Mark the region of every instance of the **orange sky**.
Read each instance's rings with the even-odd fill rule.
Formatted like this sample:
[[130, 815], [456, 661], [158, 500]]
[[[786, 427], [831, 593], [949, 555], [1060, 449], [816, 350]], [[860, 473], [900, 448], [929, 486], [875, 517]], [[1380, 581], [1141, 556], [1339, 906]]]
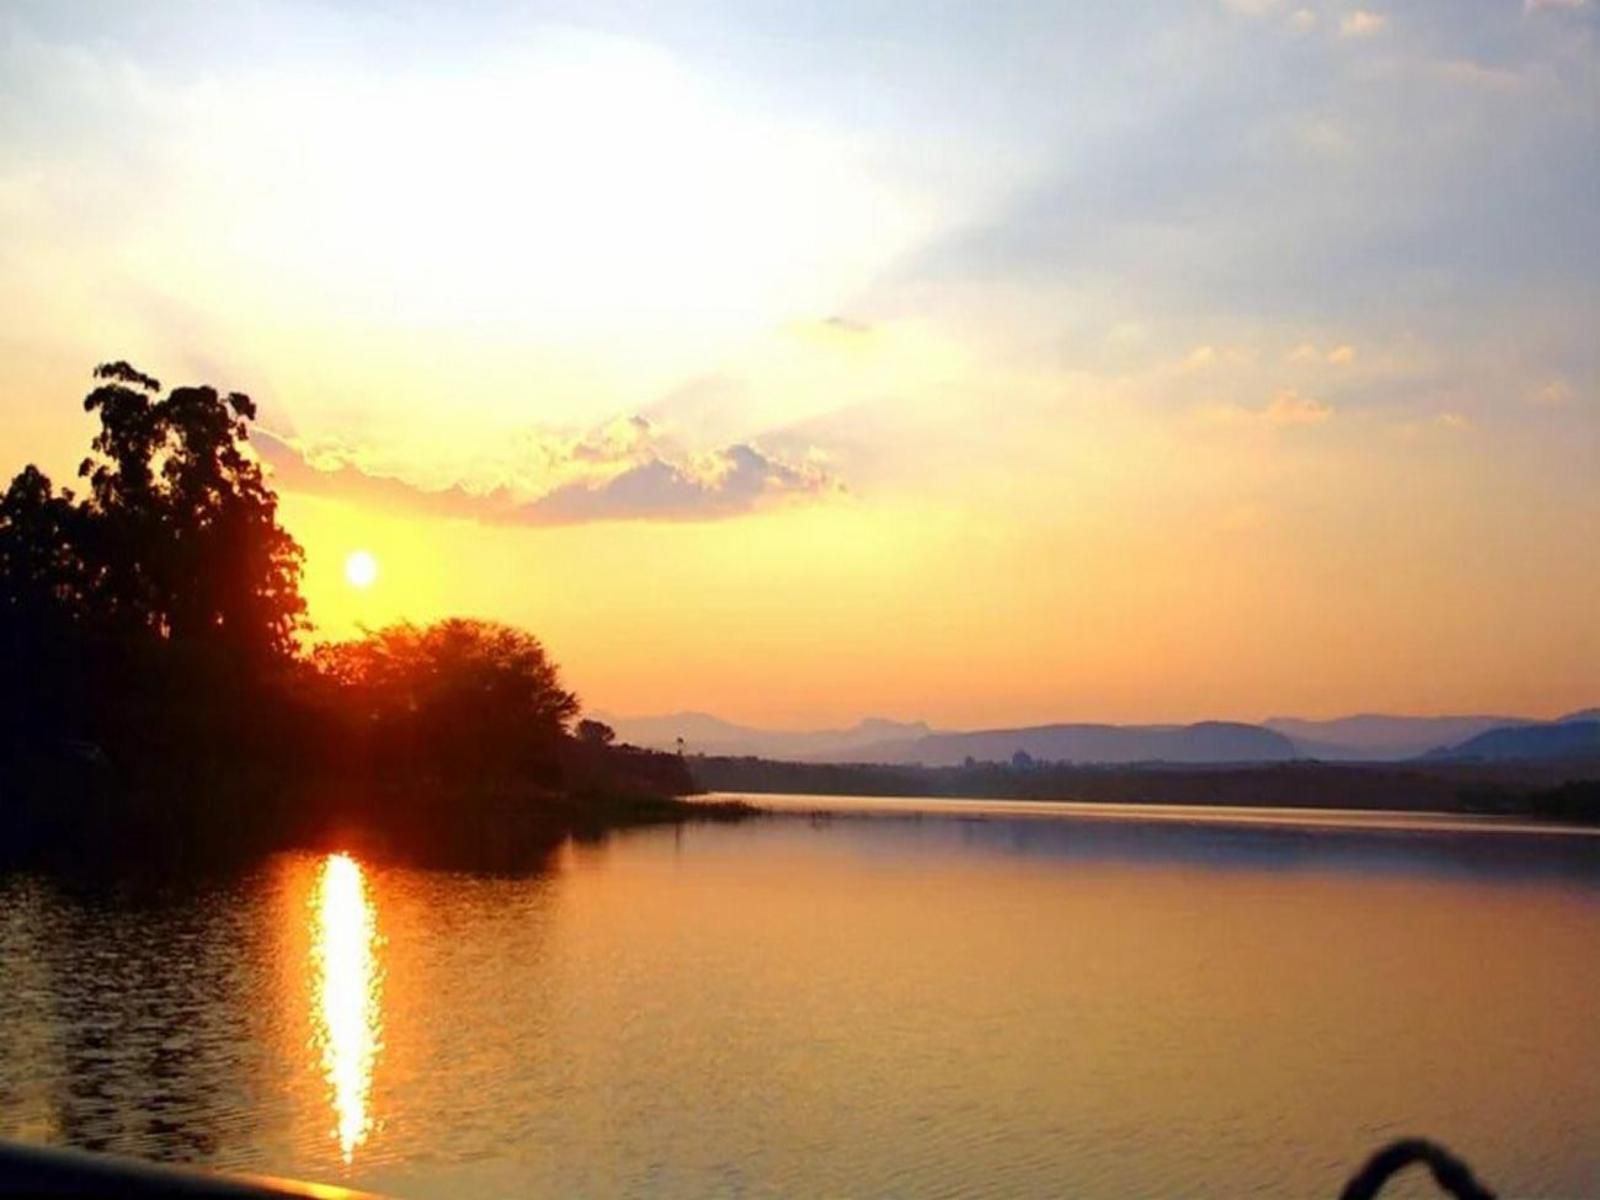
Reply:
[[[592, 707], [628, 714], [695, 708], [754, 723], [813, 726], [877, 714], [956, 726], [1387, 711], [1557, 714], [1600, 699], [1600, 268], [1594, 194], [1600, 67], [1593, 8], [1509, 4], [1468, 17], [1442, 2], [1397, 12], [1237, 3], [1047, 13], [1002, 3], [935, 29], [841, 6], [789, 26], [711, 2], [684, 12], [540, 21], [495, 4], [421, 28], [315, 5], [84, 18], [25, 3], [0, 14], [0, 470], [34, 460], [65, 480], [90, 436], [79, 404], [95, 362], [124, 357], [164, 380], [249, 391], [262, 406], [258, 449], [284, 492], [284, 520], [308, 550], [305, 589], [321, 631], [457, 613], [511, 620], [539, 633]], [[364, 547], [382, 564], [372, 589], [349, 587], [343, 561]]]

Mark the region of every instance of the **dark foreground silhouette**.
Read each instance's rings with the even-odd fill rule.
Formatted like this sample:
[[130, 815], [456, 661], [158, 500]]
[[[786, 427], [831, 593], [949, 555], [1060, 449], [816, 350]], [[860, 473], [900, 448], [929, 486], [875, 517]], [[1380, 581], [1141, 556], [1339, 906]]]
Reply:
[[1403, 1139], [1392, 1143], [1377, 1152], [1347, 1184], [1341, 1193], [1340, 1200], [1372, 1200], [1397, 1173], [1415, 1164], [1426, 1165], [1438, 1188], [1459, 1200], [1495, 1200], [1495, 1195], [1476, 1178], [1469, 1166], [1441, 1145], [1422, 1139]]
[[[373, 1195], [339, 1187], [264, 1176], [235, 1177], [183, 1167], [163, 1165], [72, 1150], [0, 1143], [0, 1196], [102, 1196], [141, 1197], [168, 1196], [209, 1197], [218, 1200], [286, 1200], [297, 1197], [345, 1198], [357, 1200]], [[1346, 1184], [1338, 1200], [1372, 1200], [1397, 1173], [1417, 1163], [1427, 1166], [1440, 1190], [1457, 1200], [1495, 1200], [1495, 1194], [1481, 1184], [1468, 1166], [1444, 1147], [1422, 1139], [1403, 1139], [1380, 1149]]]
[[81, 468], [83, 494], [60, 488], [31, 464], [14, 478], [0, 505], [0, 809], [0, 861], [197, 858], [354, 838], [404, 855], [462, 861], [536, 856], [563, 836], [622, 824], [734, 813], [682, 802], [695, 786], [678, 756], [613, 745], [609, 730], [595, 721], [572, 726], [580, 707], [536, 637], [507, 625], [453, 618], [425, 628], [404, 624], [305, 651], [309, 625], [299, 588], [303, 551], [277, 520], [277, 500], [247, 442], [255, 407], [247, 397], [200, 386], [161, 393], [159, 382], [121, 362], [101, 366], [84, 406], [101, 424]]

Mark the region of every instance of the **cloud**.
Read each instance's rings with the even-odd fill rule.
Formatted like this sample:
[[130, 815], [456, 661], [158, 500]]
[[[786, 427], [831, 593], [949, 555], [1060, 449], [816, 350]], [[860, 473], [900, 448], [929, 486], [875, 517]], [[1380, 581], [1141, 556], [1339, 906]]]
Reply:
[[523, 524], [568, 524], [618, 519], [701, 520], [732, 516], [753, 510], [761, 500], [780, 495], [812, 495], [837, 489], [819, 466], [786, 464], [746, 444], [736, 444], [718, 453], [698, 472], [657, 458], [628, 469], [603, 483], [571, 483], [517, 509]]
[[[1285, 12], [1286, 0], [1221, 0], [1222, 7], [1235, 15], [1259, 19]], [[1288, 25], [1297, 32], [1307, 32], [1317, 25], [1317, 14], [1310, 8], [1302, 6], [1287, 12]]]
[[1370, 37], [1382, 32], [1388, 27], [1389, 19], [1386, 15], [1362, 9], [1358, 9], [1344, 15], [1340, 20], [1339, 29], [1342, 37]]
[[1266, 405], [1256, 407], [1235, 403], [1212, 404], [1203, 408], [1199, 415], [1217, 424], [1238, 426], [1251, 425], [1278, 428], [1306, 427], [1325, 423], [1333, 416], [1334, 410], [1330, 405], [1316, 399], [1301, 395], [1296, 389], [1281, 389]]
[[1458, 410], [1448, 409], [1429, 414], [1421, 413], [1394, 423], [1391, 428], [1400, 437], [1408, 441], [1470, 435], [1477, 427], [1475, 421], [1467, 414]]
[[841, 315], [834, 315], [823, 319], [822, 324], [829, 329], [841, 333], [857, 335], [865, 335], [870, 333], [872, 328], [870, 324], [861, 320]]
[[1515, 70], [1492, 66], [1467, 58], [1440, 60], [1428, 65], [1428, 69], [1439, 79], [1463, 86], [1491, 92], [1508, 93], [1516, 91], [1524, 85], [1524, 80]]
[[1560, 408], [1571, 405], [1575, 394], [1571, 384], [1563, 378], [1553, 378], [1527, 396], [1527, 402], [1537, 407]]
[[1194, 346], [1177, 365], [1177, 370], [1181, 373], [1193, 374], [1215, 368], [1229, 368], [1236, 369], [1252, 366], [1257, 360], [1260, 352], [1248, 345], [1218, 345], [1207, 343]]
[[1310, 343], [1301, 343], [1286, 353], [1285, 357], [1288, 362], [1299, 364], [1307, 364], [1323, 362], [1335, 366], [1348, 366], [1356, 360], [1357, 350], [1353, 345], [1341, 344], [1331, 348], [1324, 353], [1317, 345]]
[[1267, 423], [1276, 426], [1301, 426], [1325, 423], [1332, 415], [1334, 410], [1323, 402], [1301, 395], [1293, 389], [1286, 389], [1277, 393], [1260, 414]]
[[390, 510], [453, 518], [485, 520], [514, 506], [509, 489], [501, 488], [488, 492], [472, 492], [458, 485], [438, 490], [421, 488], [392, 477], [373, 473], [346, 458], [343, 451], [311, 453], [268, 431], [256, 427], [250, 434], [250, 444], [260, 459], [270, 468], [272, 483], [280, 490], [337, 497]]
[[478, 493], [457, 484], [439, 490], [423, 487], [360, 465], [350, 451], [312, 452], [261, 428], [252, 432], [251, 444], [270, 469], [273, 483], [283, 490], [330, 497], [398, 512], [500, 525], [555, 526], [614, 520], [705, 521], [737, 516], [786, 498], [815, 497], [843, 490], [826, 468], [816, 461], [790, 462], [741, 442], [701, 456], [672, 456], [644, 417], [633, 416], [612, 423], [574, 441], [549, 438], [539, 441], [540, 475], [577, 475], [567, 481], [526, 492], [506, 485]]
[[[884, 311], [936, 294], [947, 310], [1000, 330], [1002, 315], [1016, 323], [1135, 312], [1150, 328], [1180, 328], [1198, 311], [1216, 319], [1194, 343], [1238, 337], [1238, 331], [1331, 330], [1361, 346], [1395, 324], [1442, 344], [1539, 319], [1515, 294], [1562, 312], [1543, 336], [1567, 346], [1583, 338], [1571, 314], [1592, 310], [1595, 245], [1595, 155], [1573, 155], [1571, 146], [1593, 144], [1592, 43], [1562, 48], [1512, 3], [1505, 11], [1431, 4], [1390, 12], [1388, 25], [1362, 48], [1386, 47], [1380, 58], [1347, 52], [1359, 43], [1337, 38], [1341, 17], [1354, 37], [1389, 10], [1375, 0], [1357, 0], [1348, 7], [1316, 9], [1321, 36], [1288, 37], [1289, 7], [1263, 21], [1284, 26], [1282, 39], [1239, 35], [1258, 24], [1213, 10], [1204, 32], [1213, 51], [1169, 64], [1178, 79], [1153, 78], [1139, 62], [1126, 64], [1126, 77], [1142, 85], [1147, 98], [1129, 102], [1126, 128], [1071, 140], [1009, 197], [900, 261], [892, 284], [879, 284], [867, 302]], [[1044, 346], [1053, 331], [1029, 326], [1015, 341]], [[1456, 299], [1438, 303], [1441, 287]]]
[[1524, 12], [1532, 12], [1558, 10], [1576, 10], [1587, 6], [1587, 0], [1524, 0]]

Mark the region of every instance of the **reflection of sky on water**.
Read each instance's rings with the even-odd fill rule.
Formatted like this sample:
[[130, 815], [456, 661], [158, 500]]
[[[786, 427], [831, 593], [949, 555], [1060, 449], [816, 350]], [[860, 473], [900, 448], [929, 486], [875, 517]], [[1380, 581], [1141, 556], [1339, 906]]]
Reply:
[[1103, 806], [1095, 813], [1076, 811], [1086, 806], [1025, 805], [1014, 802], [873, 801], [856, 798], [751, 796], [756, 804], [775, 801], [785, 823], [808, 819], [817, 829], [848, 822], [851, 844], [869, 856], [904, 857], [930, 850], [1068, 861], [1180, 866], [1221, 871], [1304, 871], [1453, 878], [1512, 883], [1551, 880], [1600, 888], [1600, 837], [1591, 831], [1567, 831], [1522, 824], [1388, 814], [1312, 812], [1293, 815], [1280, 810], [1255, 815], [1239, 810], [1196, 810], [1190, 815], [1164, 805], [1147, 818], [1125, 806]]
[[1597, 1158], [1579, 1132], [1600, 1112], [1597, 838], [1007, 816], [984, 819], [785, 818], [638, 830], [560, 855], [543, 876], [493, 877], [310, 854], [277, 855], [225, 884], [93, 897], [63, 881], [0, 876], [0, 1134], [429, 1197], [615, 1195], [705, 1196], [733, 1189], [791, 1195], [1328, 1195], [1389, 1130], [1428, 1132], [1466, 1148], [1505, 1194], [1591, 1195]]

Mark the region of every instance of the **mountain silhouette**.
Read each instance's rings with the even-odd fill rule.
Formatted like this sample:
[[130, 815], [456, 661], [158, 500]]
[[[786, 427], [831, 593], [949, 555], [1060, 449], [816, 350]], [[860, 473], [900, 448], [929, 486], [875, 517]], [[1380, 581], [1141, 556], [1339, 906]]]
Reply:
[[1397, 761], [1413, 758], [1443, 746], [1451, 746], [1491, 729], [1535, 723], [1528, 719], [1514, 716], [1481, 715], [1414, 716], [1365, 713], [1324, 720], [1311, 720], [1289, 717], [1272, 717], [1262, 724], [1290, 738], [1304, 756], [1329, 761]]
[[1437, 749], [1424, 756], [1429, 760], [1542, 760], [1600, 756], [1600, 719], [1564, 719], [1555, 722], [1493, 729], [1477, 735], [1457, 745]]
[[1201, 763], [1280, 762], [1301, 756], [1291, 739], [1257, 725], [1228, 722], [1203, 722], [1190, 725], [1123, 726], [1099, 724], [1060, 724], [958, 733], [934, 733], [918, 738], [879, 743], [860, 748], [855, 761], [892, 764], [957, 765], [969, 758], [979, 761], [1009, 761], [1021, 756], [1043, 763], [1132, 763], [1136, 762]]
[[[1393, 762], [1451, 755], [1480, 735], [1600, 719], [1600, 709], [1590, 707], [1548, 723], [1532, 718], [1483, 714], [1416, 716], [1365, 713], [1320, 720], [1276, 716], [1261, 723], [1206, 721], [1190, 724], [1119, 725], [1106, 723], [1056, 723], [996, 729], [938, 730], [921, 721], [901, 721], [872, 717], [840, 729], [776, 730], [737, 723], [700, 710], [632, 718], [593, 713], [614, 728], [620, 741], [647, 748], [675, 750], [680, 738], [686, 753], [730, 757], [756, 757], [799, 762], [958, 765], [970, 757], [978, 761], [1011, 761], [1019, 752], [1036, 761], [1121, 764], [1141, 762], [1204, 763], [1280, 762], [1299, 758], [1354, 762]], [[1506, 742], [1511, 757], [1544, 756], [1513, 739]], [[1528, 747], [1544, 745], [1540, 737], [1563, 736], [1535, 734]]]
[[880, 718], [867, 718], [848, 728], [801, 731], [770, 730], [737, 724], [707, 713], [691, 711], [672, 714], [631, 718], [596, 714], [614, 729], [621, 742], [657, 749], [675, 749], [681, 737], [686, 752], [722, 756], [751, 756], [822, 761], [838, 756], [846, 756], [864, 746], [901, 739], [912, 739], [930, 734], [930, 727], [922, 722], [901, 722]]
[[1040, 762], [1091, 762], [1124, 763], [1147, 761], [1198, 763], [1285, 761], [1300, 756], [1291, 739], [1257, 725], [1227, 722], [1206, 722], [1190, 725], [1123, 726], [1104, 724], [1059, 724], [977, 731], [934, 731], [925, 723], [870, 718], [844, 729], [805, 731], [774, 731], [735, 724], [706, 713], [686, 712], [661, 716], [630, 718], [602, 716], [623, 742], [659, 749], [674, 749], [680, 737], [687, 752], [712, 756], [751, 756], [809, 762], [847, 761], [895, 764], [956, 765], [970, 757], [982, 761], [1009, 761], [1019, 753]]

